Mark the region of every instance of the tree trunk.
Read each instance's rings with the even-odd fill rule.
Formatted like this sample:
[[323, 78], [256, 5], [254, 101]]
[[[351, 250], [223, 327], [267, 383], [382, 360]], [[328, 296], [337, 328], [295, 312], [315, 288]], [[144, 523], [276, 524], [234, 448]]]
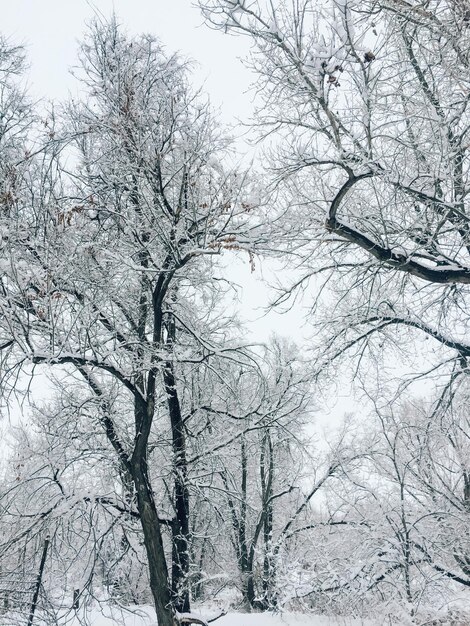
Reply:
[[264, 611], [276, 604], [273, 594], [273, 590], [275, 573], [275, 568], [272, 550], [273, 512], [273, 500], [272, 502], [273, 488], [274, 458], [272, 442], [268, 432], [262, 445], [267, 447], [267, 451], [269, 456], [267, 472], [264, 472], [262, 478], [263, 502], [263, 507], [265, 511], [263, 529], [264, 552], [263, 573], [263, 580], [262, 584], [263, 594], [262, 607]]
[[41, 560], [34, 593], [29, 616], [28, 621], [28, 626], [32, 626], [35, 612], [36, 611], [39, 595], [42, 582], [42, 578], [46, 559], [49, 545], [50, 541], [49, 537], [46, 537], [44, 544]]
[[146, 468], [143, 462], [137, 462], [132, 468], [137, 497], [137, 504], [144, 536], [144, 543], [147, 555], [150, 579], [150, 585], [154, 600], [158, 624], [160, 626], [173, 626], [177, 623], [174, 617], [171, 601], [167, 568], [160, 525], [155, 504], [149, 483]]
[[173, 532], [172, 559], [172, 581], [171, 588], [172, 600], [176, 610], [182, 613], [190, 612], [190, 601], [188, 580], [189, 572], [189, 549], [190, 537], [189, 514], [189, 493], [187, 487], [187, 471], [186, 444], [184, 432], [184, 425], [177, 391], [173, 365], [171, 362], [167, 362], [163, 374], [168, 401], [168, 405], [172, 431], [175, 499], [175, 518], [172, 528]]
[[253, 575], [253, 563], [249, 560], [247, 538], [246, 534], [247, 520], [247, 494], [248, 472], [248, 461], [245, 441], [243, 437], [241, 440], [241, 493], [240, 512], [238, 528], [239, 565], [242, 576], [242, 592], [245, 603], [251, 610], [253, 606], [255, 594]]

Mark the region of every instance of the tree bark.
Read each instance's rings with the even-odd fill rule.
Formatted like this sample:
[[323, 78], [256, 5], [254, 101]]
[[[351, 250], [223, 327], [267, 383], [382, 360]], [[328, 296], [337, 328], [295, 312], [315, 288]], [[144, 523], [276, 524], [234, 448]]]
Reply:
[[272, 442], [268, 432], [265, 437], [263, 443], [263, 451], [266, 447], [269, 458], [267, 465], [267, 473], [265, 470], [264, 463], [265, 459], [263, 457], [262, 473], [263, 507], [265, 511], [263, 530], [264, 551], [263, 574], [263, 579], [262, 586], [263, 592], [262, 609], [266, 610], [275, 604], [275, 599], [273, 595], [273, 591], [275, 572], [275, 568], [272, 551], [273, 513], [273, 499], [272, 501], [273, 489], [274, 459]]
[[151, 590], [153, 597], [159, 626], [173, 626], [177, 623], [171, 601], [169, 580], [160, 522], [158, 515], [148, 474], [148, 441], [154, 414], [154, 405], [153, 401], [155, 377], [154, 371], [150, 371], [147, 378], [147, 400], [136, 397], [134, 406], [135, 422], [135, 437], [133, 454], [129, 462], [129, 469], [135, 485], [137, 506], [140, 517], [144, 538], [144, 543], [147, 555]]
[[167, 362], [163, 373], [165, 388], [167, 395], [172, 434], [175, 496], [175, 518], [172, 528], [173, 539], [172, 552], [172, 577], [171, 590], [172, 600], [176, 610], [182, 613], [190, 612], [190, 599], [188, 581], [190, 559], [189, 558], [190, 531], [189, 518], [189, 492], [187, 486], [187, 470], [186, 445], [183, 420], [177, 391], [173, 363]]
[[48, 536], [45, 540], [41, 560], [37, 580], [32, 602], [31, 606], [30, 613], [28, 620], [28, 626], [32, 626], [35, 612], [36, 610], [41, 586], [43, 573], [48, 550], [50, 540]]
[[154, 500], [147, 475], [146, 461], [137, 461], [131, 468], [136, 489], [137, 502], [144, 538], [144, 543], [147, 554], [151, 589], [154, 600], [158, 624], [160, 626], [175, 626], [176, 622], [171, 603], [168, 574], [160, 525]]

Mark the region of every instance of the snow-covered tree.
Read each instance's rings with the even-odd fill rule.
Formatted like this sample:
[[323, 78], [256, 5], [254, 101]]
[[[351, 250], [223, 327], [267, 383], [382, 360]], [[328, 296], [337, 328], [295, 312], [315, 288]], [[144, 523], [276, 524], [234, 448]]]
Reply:
[[466, 380], [450, 408], [441, 406], [440, 398], [435, 404], [422, 401], [406, 402], [399, 406], [376, 407], [375, 415], [370, 415], [367, 430], [356, 421], [354, 446], [358, 453], [355, 461], [325, 487], [323, 504], [312, 517], [310, 527], [304, 535], [302, 565], [311, 559], [313, 566], [302, 571], [303, 592], [298, 598], [316, 610], [350, 615], [373, 616], [379, 612], [388, 616], [392, 623], [399, 623], [445, 606], [450, 597], [464, 597], [470, 584], [468, 573], [468, 512], [467, 491], [468, 425], [463, 406], [467, 401]]
[[[216, 323], [223, 301], [223, 282], [217, 280], [214, 259], [225, 250], [244, 249], [251, 255], [251, 232], [258, 224], [245, 175], [222, 168], [228, 143], [218, 131], [207, 104], [188, 85], [188, 68], [176, 56], [168, 56], [151, 36], [128, 38], [113, 20], [106, 24], [94, 24], [81, 49], [82, 68], [79, 72], [83, 97], [70, 103], [60, 118], [53, 112], [43, 121], [43, 150], [35, 157], [30, 153], [24, 181], [31, 181], [22, 197], [9, 199], [2, 218], [2, 264], [1, 323], [4, 348], [4, 388], [14, 388], [17, 375], [30, 363], [34, 373], [44, 367], [57, 371], [62, 387], [74, 388], [96, 406], [99, 422], [128, 486], [128, 506], [135, 504], [142, 527], [150, 579], [159, 625], [174, 626], [176, 611], [171, 592], [160, 519], [149, 475], [149, 446], [158, 421], [171, 418], [174, 445], [181, 427], [174, 369], [178, 363], [204, 364], [212, 354], [235, 353], [236, 346], [226, 325]], [[183, 452], [175, 446], [177, 466]], [[187, 337], [192, 341], [179, 341], [179, 331]]]
[[[395, 529], [395, 553], [376, 558], [381, 551], [376, 542], [371, 554], [355, 552], [358, 585], [401, 579], [396, 588], [406, 604], [420, 588], [418, 568], [423, 567], [430, 579], [459, 577], [465, 586], [468, 578], [461, 566], [441, 549], [412, 552], [406, 536], [415, 534], [419, 510], [409, 502], [422, 497], [423, 485], [411, 484], [410, 466], [420, 450], [421, 463], [429, 463], [428, 481], [434, 486], [444, 480], [446, 497], [461, 503], [465, 476], [463, 468], [456, 469], [455, 453], [447, 442], [426, 449], [402, 438], [416, 428], [397, 426], [391, 416], [398, 413], [391, 377], [402, 377], [397, 396], [402, 403], [405, 396], [404, 364], [409, 378], [426, 376], [441, 395], [439, 413], [430, 412], [429, 433], [438, 426], [434, 421], [454, 422], [455, 389], [467, 377], [470, 345], [466, 334], [469, 323], [470, 243], [468, 196], [470, 187], [469, 148], [470, 31], [468, 3], [449, 0], [370, 0], [303, 0], [297, 3], [286, 0], [199, 0], [209, 25], [251, 38], [252, 48], [248, 63], [255, 72], [257, 95], [261, 99], [256, 123], [267, 144], [278, 209], [274, 230], [296, 270], [292, 284], [281, 275], [278, 303], [291, 303], [300, 292], [311, 292], [312, 318], [317, 328], [314, 367], [321, 376], [331, 379], [332, 363], [342, 362], [357, 382], [359, 373], [364, 391], [386, 417], [381, 452], [393, 489], [381, 491], [369, 484], [370, 516], [385, 523], [377, 536]], [[342, 518], [334, 532], [362, 536], [367, 526], [349, 527]], [[330, 587], [339, 591], [351, 583], [340, 574]], [[462, 512], [441, 517], [458, 525], [465, 516]], [[345, 493], [346, 501], [355, 502], [353, 487]], [[447, 535], [442, 521], [434, 537]], [[439, 515], [425, 506], [428, 521]], [[375, 514], [372, 505], [374, 490], [379, 494]], [[329, 564], [321, 558], [318, 567], [328, 570]], [[406, 570], [418, 578], [406, 581]], [[271, 246], [272, 253], [278, 256], [279, 246]], [[391, 576], [385, 560], [390, 557]], [[407, 360], [397, 359], [404, 350]]]
[[280, 300], [285, 300], [310, 284], [314, 293], [326, 293], [320, 286], [328, 284], [336, 296], [321, 323], [326, 335], [321, 343], [322, 364], [345, 354], [362, 356], [369, 346], [385, 355], [394, 339], [409, 331], [415, 337], [428, 337], [440, 344], [441, 359], [433, 364], [448, 373], [451, 360], [465, 369], [470, 347], [467, 340], [470, 231], [467, 202], [469, 187], [469, 122], [468, 97], [470, 74], [468, 9], [465, 2], [433, 0], [426, 2], [394, 0], [304, 0], [300, 2], [252, 0], [202, 0], [200, 4], [211, 25], [248, 36], [253, 43], [250, 63], [257, 75], [257, 92], [261, 100], [257, 122], [261, 132], [271, 137], [272, 167], [279, 194], [281, 236], [298, 269], [294, 284], [280, 284]]
[[[276, 339], [265, 349], [258, 374], [253, 368], [227, 367], [223, 370], [225, 384], [211, 389], [212, 401], [204, 407], [211, 430], [198, 444], [199, 469], [210, 461], [211, 468], [210, 477], [198, 485], [218, 513], [223, 512], [226, 532], [230, 540], [231, 562], [235, 562], [234, 578], [241, 593], [243, 603], [250, 608], [266, 609], [276, 605], [276, 568], [280, 549], [284, 547], [281, 530], [299, 505], [303, 461], [307, 456], [303, 433], [303, 425], [311, 416], [313, 410], [310, 385], [304, 365], [299, 359], [295, 347]], [[220, 523], [217, 514], [214, 521]]]

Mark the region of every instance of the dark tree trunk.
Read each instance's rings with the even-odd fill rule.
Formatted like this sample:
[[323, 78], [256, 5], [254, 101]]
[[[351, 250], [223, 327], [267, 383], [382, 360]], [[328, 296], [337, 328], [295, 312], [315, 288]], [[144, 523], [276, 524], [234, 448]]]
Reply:
[[171, 602], [167, 565], [165, 556], [160, 524], [152, 492], [150, 488], [145, 464], [140, 462], [134, 464], [132, 470], [136, 490], [137, 502], [144, 538], [144, 543], [147, 554], [151, 589], [154, 600], [158, 623], [159, 626], [175, 626], [175, 622]]
[[[261, 510], [246, 558], [244, 578], [245, 583], [244, 590], [245, 601], [252, 608], [265, 610], [272, 606], [274, 600], [272, 590], [275, 571], [271, 551], [273, 520], [273, 508], [272, 499], [273, 491], [274, 459], [272, 441], [268, 430], [263, 436], [260, 459], [260, 478], [262, 494]], [[260, 536], [263, 536], [264, 550], [263, 573], [261, 582], [256, 579], [254, 570], [256, 549]], [[242, 448], [242, 486], [243, 500], [246, 500], [246, 477], [243, 470], [247, 463], [246, 451]], [[257, 582], [262, 592], [262, 598], [257, 598]]]
[[173, 533], [172, 558], [172, 578], [171, 591], [173, 604], [178, 612], [190, 612], [189, 577], [190, 554], [189, 493], [187, 486], [187, 470], [186, 445], [183, 420], [177, 391], [173, 365], [171, 362], [167, 362], [164, 371], [164, 382], [168, 400], [168, 405], [171, 424], [173, 451], [175, 502], [175, 518], [172, 528]]
[[[132, 510], [135, 501], [144, 537], [144, 541], [147, 557], [151, 591], [153, 596], [159, 626], [175, 626], [176, 622], [171, 600], [167, 566], [160, 524], [148, 475], [148, 441], [153, 420], [154, 410], [153, 398], [154, 396], [155, 370], [149, 372], [147, 382], [148, 399], [135, 395], [134, 402], [135, 436], [133, 453], [130, 459], [116, 430], [100, 385], [85, 368], [78, 368], [93, 391], [100, 400], [102, 409], [101, 422], [107, 437], [118, 456], [126, 505]], [[135, 380], [136, 389], [145, 389], [143, 374]]]
[[35, 613], [37, 606], [42, 580], [44, 568], [50, 541], [49, 536], [45, 540], [42, 555], [38, 574], [34, 593], [29, 616], [28, 621], [28, 626], [32, 626]]
[[241, 494], [240, 511], [238, 527], [239, 566], [242, 576], [242, 581], [243, 585], [242, 592], [245, 602], [249, 608], [253, 607], [255, 597], [255, 593], [253, 575], [253, 564], [249, 557], [249, 553], [246, 533], [247, 521], [247, 494], [248, 472], [248, 461], [245, 441], [242, 437], [241, 444]]
[[73, 600], [72, 607], [74, 610], [78, 610], [80, 605], [80, 590], [78, 589], [74, 589], [73, 592]]
[[194, 563], [198, 562], [198, 566], [191, 576], [191, 595], [194, 600], [199, 600], [203, 598], [204, 592], [203, 570], [206, 551], [206, 546], [208, 539], [207, 534], [209, 530], [208, 528], [203, 539], [198, 559], [196, 558], [194, 542], [193, 541], [190, 548], [191, 550], [191, 561]]
[[[135, 423], [136, 435], [132, 457], [128, 465], [135, 486], [137, 506], [143, 531], [145, 548], [147, 553], [151, 591], [153, 596], [159, 626], [175, 626], [176, 621], [171, 600], [169, 580], [160, 522], [158, 515], [148, 474], [148, 440], [153, 419], [154, 408], [152, 401], [135, 398]], [[153, 398], [154, 378], [149, 374], [147, 385], [148, 397]]]
[[[263, 529], [264, 555], [262, 588], [263, 592], [263, 611], [275, 605], [275, 600], [273, 596], [273, 586], [275, 574], [275, 569], [272, 552], [273, 510], [273, 500], [272, 502], [273, 488], [274, 458], [272, 442], [268, 432], [262, 445], [264, 450], [262, 482], [264, 518]], [[266, 455], [270, 458], [266, 464]]]
[[226, 474], [222, 472], [221, 477], [224, 483], [227, 495], [227, 501], [232, 520], [233, 535], [232, 536], [232, 543], [235, 550], [242, 586], [242, 595], [247, 609], [250, 609], [253, 605], [255, 594], [252, 568], [253, 562], [250, 558], [247, 537], [247, 496], [248, 474], [248, 462], [245, 438], [241, 437], [240, 459], [241, 467], [241, 477], [239, 507], [235, 505], [234, 499], [229, 495], [231, 490]]

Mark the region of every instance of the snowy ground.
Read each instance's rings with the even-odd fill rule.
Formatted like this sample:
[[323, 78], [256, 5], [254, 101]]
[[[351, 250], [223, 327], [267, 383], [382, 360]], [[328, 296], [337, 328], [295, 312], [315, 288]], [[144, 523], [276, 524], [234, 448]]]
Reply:
[[[316, 617], [311, 615], [289, 614], [281, 614], [275, 615], [268, 613], [261, 614], [259, 613], [230, 613], [211, 623], [215, 626], [346, 626], [346, 621], [334, 621], [324, 617]], [[156, 622], [155, 615], [152, 609], [146, 607], [144, 616], [144, 609], [140, 616], [134, 615], [128, 615], [124, 617], [124, 622], [125, 626], [155, 626]], [[112, 616], [106, 617], [98, 612], [95, 619], [89, 621], [94, 626], [110, 626], [116, 623]], [[363, 626], [363, 622], [348, 620], [347, 626]], [[79, 621], [73, 621], [69, 626], [79, 626]], [[207, 618], [211, 616], [203, 616]]]
[[[305, 615], [289, 613], [282, 614], [260, 613], [229, 613], [211, 623], [215, 626], [375, 626], [374, 622], [358, 620], [333, 619], [311, 615]], [[133, 612], [124, 611], [116, 607], [107, 607], [101, 608], [94, 608], [86, 612], [86, 621], [83, 611], [75, 616], [69, 614], [56, 622], [62, 626], [81, 626], [85, 624], [93, 626], [157, 626], [154, 610], [150, 607], [144, 606], [140, 607]], [[24, 623], [24, 618], [20, 621], [12, 616], [11, 621], [2, 616], [0, 620], [0, 626], [17, 626]], [[51, 622], [35, 619], [34, 626], [49, 626]], [[207, 619], [211, 619], [211, 615], [208, 613], [203, 616]]]
[[[357, 620], [332, 620], [328, 618], [288, 613], [284, 614], [256, 613], [230, 613], [211, 623], [215, 626], [366, 626], [364, 621]], [[122, 623], [126, 626], [156, 626], [155, 612], [149, 607], [141, 607], [138, 614], [124, 614], [119, 610], [114, 608], [111, 614], [109, 607], [104, 615], [99, 609], [88, 615], [89, 623], [95, 626], [114, 626], [118, 623]], [[67, 626], [80, 626], [80, 621], [75, 619], [67, 623]], [[205, 619], [212, 617], [208, 614], [204, 614]], [[374, 626], [370, 622], [367, 626]]]

